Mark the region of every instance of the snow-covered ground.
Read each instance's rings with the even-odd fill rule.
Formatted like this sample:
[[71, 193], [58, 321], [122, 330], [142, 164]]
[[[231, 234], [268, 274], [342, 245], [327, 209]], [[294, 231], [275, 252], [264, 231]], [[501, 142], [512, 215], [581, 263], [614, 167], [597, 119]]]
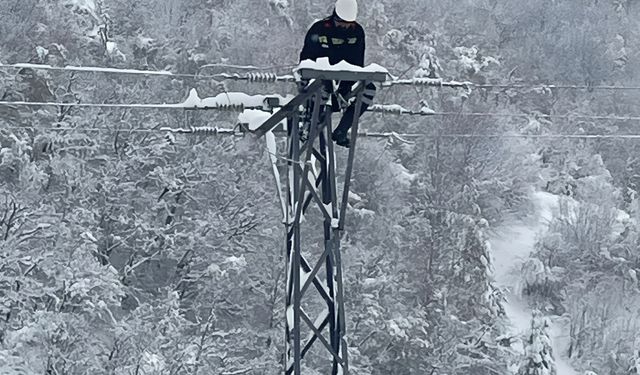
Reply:
[[[527, 332], [531, 323], [532, 312], [525, 301], [519, 296], [520, 270], [523, 263], [534, 249], [537, 237], [545, 230], [554, 210], [558, 205], [558, 197], [549, 193], [535, 192], [532, 198], [535, 204], [535, 214], [527, 220], [521, 220], [505, 224], [489, 239], [491, 245], [496, 284], [507, 291], [508, 304], [504, 307], [511, 324], [514, 336], [520, 337]], [[565, 323], [558, 319], [553, 319], [549, 332], [553, 345], [553, 350], [558, 375], [578, 375], [578, 372], [573, 369], [565, 355], [568, 341], [568, 331]], [[523, 350], [521, 343], [517, 349]]]

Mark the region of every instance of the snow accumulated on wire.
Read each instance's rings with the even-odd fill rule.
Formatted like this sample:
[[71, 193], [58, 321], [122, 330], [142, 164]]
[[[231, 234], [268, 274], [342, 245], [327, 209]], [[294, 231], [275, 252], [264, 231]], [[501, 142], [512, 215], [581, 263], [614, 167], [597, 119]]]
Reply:
[[241, 74], [235, 73], [224, 73], [205, 75], [198, 73], [191, 74], [181, 73], [175, 73], [168, 71], [160, 71], [129, 69], [98, 67], [91, 67], [75, 66], [69, 65], [60, 67], [42, 64], [19, 63], [17, 64], [0, 64], [0, 68], [24, 69], [77, 72], [90, 73], [99, 73], [123, 75], [153, 76], [157, 77], [174, 78], [205, 79], [245, 81], [255, 83], [295, 82], [294, 75], [277, 75], [273, 73], [258, 71], [260, 68], [249, 66], [245, 67], [239, 66], [232, 66], [238, 69], [256, 68], [254, 72], [249, 72]]
[[225, 109], [243, 111], [246, 109], [260, 109], [268, 111], [275, 106], [282, 106], [292, 100], [293, 96], [289, 95], [285, 97], [280, 95], [249, 95], [245, 93], [235, 92], [221, 93], [214, 97], [201, 99], [195, 89], [191, 89], [188, 98], [182, 103], [178, 104], [179, 108], [189, 109]]
[[[187, 100], [181, 103], [170, 104], [158, 103], [143, 104], [133, 103], [129, 104], [121, 103], [75, 103], [53, 102], [5, 101], [0, 101], [0, 106], [14, 107], [21, 106], [31, 106], [40, 107], [44, 106], [67, 107], [102, 108], [153, 109], [180, 110], [222, 110], [241, 111], [251, 109], [256, 110], [269, 111], [287, 104], [294, 96], [266, 95], [249, 95], [245, 93], [235, 92], [223, 93], [213, 97], [201, 99], [193, 89]], [[530, 117], [573, 120], [578, 119], [621, 121], [640, 121], [640, 116], [592, 115], [570, 114], [505, 113], [501, 112], [437, 112], [425, 106], [417, 111], [407, 109], [397, 104], [389, 105], [373, 105], [367, 110], [376, 113], [386, 113], [396, 115], [421, 116], [464, 117]], [[280, 102], [277, 104], [268, 102], [276, 99]]]
[[43, 70], [63, 71], [82, 72], [95, 72], [99, 73], [145, 75], [168, 76], [173, 76], [177, 75], [169, 71], [155, 71], [147, 70], [125, 69], [101, 67], [88, 67], [68, 65], [60, 67], [43, 64], [19, 63], [15, 64], [0, 64], [0, 67], [9, 68]]
[[87, 103], [41, 102], [17, 101], [0, 101], [0, 106], [49, 106], [99, 108], [118, 108], [141, 109], [196, 110], [205, 110], [209, 109], [239, 111], [250, 109], [269, 111], [274, 108], [282, 106], [289, 102], [294, 97], [291, 95], [283, 96], [275, 94], [273, 95], [250, 95], [240, 92], [228, 92], [219, 94], [213, 97], [204, 98], [200, 98], [196, 90], [192, 88], [186, 100], [180, 103], [156, 103], [142, 104], [132, 103], [128, 104], [122, 103]]
[[[215, 64], [204, 65], [200, 69], [211, 67], [224, 67], [232, 69], [257, 71], [242, 74], [234, 73], [222, 73], [210, 75], [179, 73], [167, 71], [159, 71], [115, 68], [75, 66], [70, 65], [60, 67], [42, 64], [18, 63], [16, 64], [0, 64], [0, 68], [9, 69], [18, 69], [27, 68], [38, 70], [87, 72], [114, 74], [152, 76], [174, 78], [209, 79], [222, 80], [237, 80], [260, 83], [287, 82], [295, 82], [295, 77], [291, 75], [280, 75], [264, 72], [266, 70], [281, 68], [299, 68], [306, 67], [292, 64], [264, 67], [249, 65]], [[640, 90], [640, 86], [600, 85], [545, 84], [502, 83], [488, 84], [476, 84], [472, 82], [444, 81], [440, 78], [427, 78], [419, 77], [407, 79], [399, 79], [393, 76], [385, 69], [376, 64], [372, 64], [370, 71], [381, 72], [385, 71], [393, 78], [383, 84], [384, 87], [395, 86], [425, 86], [440, 87], [463, 88], [468, 89], [473, 88], [496, 89], [564, 89], [587, 90]], [[345, 67], [331, 69], [344, 71]], [[318, 69], [317, 63], [313, 69]], [[314, 63], [310, 61], [304, 64]], [[331, 65], [321, 63], [330, 67]]]
[[394, 104], [389, 105], [373, 105], [368, 108], [368, 111], [379, 113], [384, 113], [396, 115], [404, 115], [427, 116], [436, 114], [436, 112], [430, 108], [426, 107], [422, 107], [419, 111], [415, 111], [411, 110], [405, 108], [400, 105]]

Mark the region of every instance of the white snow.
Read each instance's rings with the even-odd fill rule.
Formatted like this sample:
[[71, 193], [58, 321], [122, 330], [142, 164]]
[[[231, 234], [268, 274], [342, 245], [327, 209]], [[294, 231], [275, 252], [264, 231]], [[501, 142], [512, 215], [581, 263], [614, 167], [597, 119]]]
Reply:
[[54, 67], [50, 65], [40, 64], [19, 63], [11, 65], [17, 68], [45, 69], [51, 70], [58, 69], [71, 71], [94, 72], [116, 73], [129, 74], [159, 75], [164, 76], [170, 76], [175, 75], [168, 71], [147, 71], [143, 70], [123, 69], [110, 68], [96, 67], [83, 67], [68, 65], [61, 68]]
[[[275, 179], [278, 197], [280, 202], [283, 216], [283, 222], [286, 221], [287, 212], [286, 209], [286, 202], [283, 189], [282, 187], [280, 175], [277, 164], [277, 146], [275, 136], [272, 132], [267, 132], [265, 135], [266, 142], [270, 160], [272, 167], [272, 171]], [[265, 112], [257, 111], [263, 113]]]
[[187, 98], [182, 104], [183, 106], [188, 107], [193, 107], [198, 106], [201, 102], [202, 101], [199, 96], [196, 89], [191, 89]]
[[407, 114], [428, 115], [432, 115], [436, 113], [435, 111], [427, 106], [421, 107], [419, 111], [413, 111], [396, 104], [384, 105], [377, 104], [375, 105], [371, 105], [368, 110], [374, 112], [384, 113], [399, 114]]
[[[266, 112], [262, 110], [250, 109], [246, 109], [238, 115], [238, 119], [239, 123], [248, 125], [249, 130], [254, 131], [259, 127], [268, 119], [273, 115], [269, 112]], [[282, 120], [280, 125], [284, 126], [287, 120]]]
[[[310, 163], [310, 168], [307, 174], [307, 179], [311, 186], [315, 186], [315, 182], [317, 178], [317, 168], [315, 168], [315, 162], [314, 157], [312, 157], [309, 163]], [[318, 193], [319, 193], [317, 189], [315, 187], [314, 190]]]
[[146, 70], [126, 69], [109, 68], [97, 67], [84, 67], [68, 65], [63, 68], [65, 70], [87, 72], [97, 72], [110, 73], [133, 74], [155, 75], [164, 76], [170, 76], [175, 75], [171, 72], [167, 71], [150, 71]]
[[363, 208], [356, 208], [358, 209], [353, 209], [354, 213], [358, 215], [361, 218], [363, 218], [367, 216], [371, 217], [375, 217], [376, 216], [374, 211]]
[[287, 305], [286, 314], [287, 322], [290, 329], [293, 329], [294, 325], [294, 312], [293, 305], [289, 305], [288, 307]]
[[494, 58], [490, 56], [480, 56], [478, 48], [475, 46], [470, 47], [458, 47], [454, 48], [454, 52], [458, 55], [458, 63], [461, 65], [462, 69], [473, 71], [477, 73], [492, 64], [500, 65], [499, 61]]
[[44, 60], [49, 53], [49, 50], [41, 46], [37, 46], [36, 49], [36, 51], [40, 60]]
[[107, 54], [112, 58], [119, 58], [123, 60], [121, 61], [126, 61], [126, 55], [120, 51], [116, 43], [111, 41], [107, 41], [105, 46]]
[[303, 60], [295, 71], [302, 69], [307, 69], [324, 71], [345, 72], [343, 71], [366, 73], [383, 73], [387, 74], [389, 73], [387, 69], [377, 64], [372, 64], [362, 67], [350, 64], [344, 61], [341, 61], [333, 66], [329, 62], [329, 58], [324, 57], [322, 58], [318, 58], [317, 61], [309, 60]]
[[107, 42], [106, 43], [106, 49], [109, 54], [113, 54], [116, 51], [117, 47], [116, 43], [109, 41]]
[[396, 104], [391, 104], [393, 105], [374, 105], [370, 106], [370, 110], [373, 111], [385, 112], [394, 113], [406, 113], [410, 112], [409, 110], [401, 106]]
[[146, 351], [145, 351], [140, 362], [141, 366], [140, 366], [143, 374], [162, 373], [166, 367], [166, 363], [160, 355]]
[[364, 199], [357, 194], [351, 191], [349, 191], [348, 195], [349, 199], [354, 201], [356, 202], [360, 202]]
[[[278, 95], [250, 95], [240, 92], [228, 92], [219, 94], [214, 97], [200, 98], [196, 89], [191, 89], [189, 95], [186, 100], [182, 103], [173, 106], [183, 108], [211, 108], [234, 107], [250, 107], [254, 109], [261, 108], [266, 111], [271, 109], [267, 104], [267, 98], [279, 98], [281, 106], [287, 103], [294, 97], [290, 95], [286, 97]], [[250, 120], [253, 114], [246, 114]]]
[[269, 3], [272, 5], [277, 7], [281, 9], [285, 9], [289, 7], [289, 4], [287, 0], [269, 0]]
[[622, 210], [617, 209], [615, 220], [613, 227], [613, 230], [611, 235], [614, 239], [620, 236], [627, 227], [629, 223], [633, 221], [630, 215], [626, 212]]
[[231, 268], [237, 269], [241, 269], [247, 266], [247, 262], [243, 254], [240, 257], [232, 256], [225, 258], [224, 262], [222, 263], [229, 264]]
[[[295, 189], [294, 182], [295, 181], [294, 176], [294, 168], [288, 168], [288, 187], [287, 185], [288, 191], [288, 196], [290, 197], [294, 197], [294, 193]], [[287, 224], [292, 224], [294, 220], [295, 213], [295, 209], [294, 204], [291, 204], [291, 211], [288, 213], [289, 221]], [[293, 198], [290, 199], [293, 200]]]
[[302, 289], [306, 283], [309, 278], [311, 274], [311, 272], [305, 272], [302, 268], [300, 271], [300, 288]]
[[[512, 326], [512, 333], [519, 337], [530, 329], [532, 311], [524, 300], [519, 296], [518, 289], [520, 282], [521, 267], [533, 251], [539, 233], [545, 231], [558, 204], [558, 197], [549, 193], [537, 192], [532, 197], [536, 207], [535, 219], [530, 222], [517, 221], [498, 229], [498, 233], [492, 236], [489, 241], [491, 246], [494, 269], [494, 274], [497, 286], [505, 290], [508, 301], [504, 307]], [[557, 375], [578, 375], [565, 356], [568, 333], [565, 327], [566, 322], [559, 319], [553, 319], [549, 331], [557, 368]], [[523, 352], [524, 348], [520, 342], [515, 348]]]
[[405, 167], [398, 163], [391, 163], [391, 167], [395, 170], [394, 177], [401, 183], [408, 186], [417, 179], [417, 174], [411, 174]]
[[434, 110], [427, 106], [423, 106], [420, 110], [420, 113], [425, 114], [434, 114], [435, 112]]
[[339, 219], [337, 218], [332, 218], [331, 222], [331, 226], [334, 230], [335, 229], [339, 227]]
[[416, 78], [404, 79], [396, 79], [382, 83], [382, 86], [405, 85], [430, 86], [441, 87], [441, 86], [445, 87], [468, 88], [473, 87], [473, 83], [468, 81], [460, 82], [462, 81], [444, 81], [439, 78], [434, 78], [414, 77]]
[[138, 48], [145, 49], [151, 48], [153, 45], [155, 41], [153, 38], [138, 36], [136, 39], [135, 44]]
[[82, 236], [89, 239], [91, 242], [96, 243], [99, 241], [88, 231], [86, 231], [81, 234], [81, 236]]
[[333, 207], [332, 203], [325, 204], [323, 203], [324, 208], [329, 215], [331, 215], [333, 211]]
[[207, 273], [211, 275], [224, 275], [225, 273], [220, 267], [220, 266], [214, 263], [211, 263], [207, 268]]
[[92, 16], [95, 20], [101, 20], [97, 13], [97, 6], [94, 0], [69, 0], [64, 3], [68, 6], [71, 6], [73, 10], [82, 13], [86, 13]]
[[315, 186], [315, 180], [317, 180], [317, 175], [318, 177], [320, 173], [320, 169], [319, 162], [316, 157], [312, 153], [310, 160], [310, 165], [311, 169], [310, 170], [310, 174], [313, 178], [313, 180], [310, 180], [312, 186]]

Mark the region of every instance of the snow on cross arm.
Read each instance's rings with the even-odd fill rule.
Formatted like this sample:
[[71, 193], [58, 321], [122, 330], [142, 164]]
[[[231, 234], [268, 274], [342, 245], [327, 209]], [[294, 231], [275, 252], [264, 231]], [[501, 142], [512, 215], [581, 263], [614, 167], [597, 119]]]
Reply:
[[309, 60], [303, 60], [295, 70], [296, 71], [303, 69], [307, 69], [325, 71], [331, 71], [367, 73], [380, 73], [389, 74], [387, 69], [375, 63], [362, 67], [350, 64], [344, 61], [341, 61], [334, 65], [331, 65], [328, 58], [324, 57], [322, 58], [318, 58], [317, 61]]

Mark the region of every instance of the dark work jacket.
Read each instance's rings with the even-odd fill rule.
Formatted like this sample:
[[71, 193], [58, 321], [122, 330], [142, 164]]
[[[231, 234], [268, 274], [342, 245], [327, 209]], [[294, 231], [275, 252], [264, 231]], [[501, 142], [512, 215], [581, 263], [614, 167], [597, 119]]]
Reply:
[[[315, 61], [317, 58], [328, 57], [330, 64], [334, 65], [341, 61], [345, 61], [350, 64], [362, 67], [364, 66], [365, 42], [365, 36], [364, 29], [356, 22], [352, 22], [348, 23], [340, 20], [335, 14], [313, 24], [306, 35], [303, 49], [300, 54], [300, 61], [308, 59]], [[348, 26], [337, 26], [337, 22]]]

